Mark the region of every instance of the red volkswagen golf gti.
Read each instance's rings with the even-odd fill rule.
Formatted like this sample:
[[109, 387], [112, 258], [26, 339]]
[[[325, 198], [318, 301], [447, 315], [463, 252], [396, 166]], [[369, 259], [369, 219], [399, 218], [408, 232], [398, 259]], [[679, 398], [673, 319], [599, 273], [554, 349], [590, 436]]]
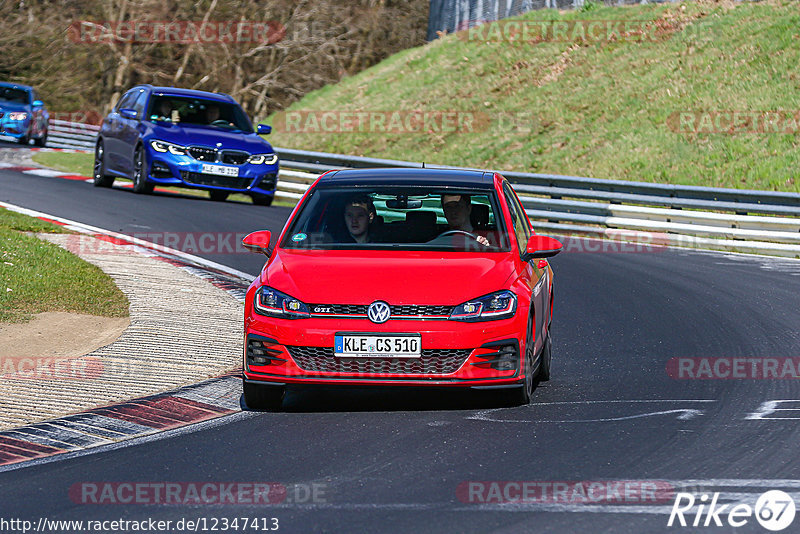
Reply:
[[249, 287], [245, 303], [243, 385], [245, 404], [256, 409], [278, 409], [288, 384], [466, 387], [504, 390], [517, 403], [528, 403], [537, 381], [549, 379], [551, 354], [550, 327], [553, 299], [552, 270], [544, 258], [558, 254], [562, 244], [551, 238], [533, 234], [526, 213], [510, 184], [500, 174], [477, 171], [426, 169], [364, 169], [331, 171], [319, 177], [297, 205], [274, 245], [269, 231], [253, 232], [242, 241], [247, 248], [269, 256], [260, 276]]

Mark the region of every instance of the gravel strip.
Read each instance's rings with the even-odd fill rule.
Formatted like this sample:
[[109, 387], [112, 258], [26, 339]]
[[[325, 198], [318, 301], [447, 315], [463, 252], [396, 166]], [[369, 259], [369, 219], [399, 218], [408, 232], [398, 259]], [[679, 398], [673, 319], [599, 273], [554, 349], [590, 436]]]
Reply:
[[[130, 325], [116, 341], [84, 356], [70, 361], [64, 369], [38, 369], [32, 378], [0, 380], [0, 396], [3, 400], [0, 415], [0, 430], [50, 419], [108, 404], [170, 390], [229, 372], [241, 365], [243, 326], [242, 304], [227, 292], [180, 268], [148, 255], [133, 253], [130, 246], [105, 243], [96, 247], [88, 246], [77, 254], [109, 274], [130, 302]], [[70, 235], [43, 235], [42, 238], [68, 248]], [[80, 239], [95, 239], [84, 235]]]

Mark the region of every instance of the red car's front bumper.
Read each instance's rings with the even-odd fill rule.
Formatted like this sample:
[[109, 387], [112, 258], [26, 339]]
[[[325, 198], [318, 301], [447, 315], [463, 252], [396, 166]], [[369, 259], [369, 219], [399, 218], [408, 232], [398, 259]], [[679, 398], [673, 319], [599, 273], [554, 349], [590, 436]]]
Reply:
[[[444, 320], [427, 321], [391, 320], [383, 324], [375, 324], [365, 319], [340, 319], [314, 318], [294, 320], [267, 318], [253, 313], [246, 315], [243, 370], [245, 380], [289, 384], [397, 385], [401, 386], [512, 387], [522, 382], [520, 354], [524, 354], [527, 310], [518, 308], [514, 317], [502, 320], [470, 323]], [[335, 334], [346, 332], [385, 334], [419, 333], [421, 337], [422, 358], [336, 358], [333, 352]]]

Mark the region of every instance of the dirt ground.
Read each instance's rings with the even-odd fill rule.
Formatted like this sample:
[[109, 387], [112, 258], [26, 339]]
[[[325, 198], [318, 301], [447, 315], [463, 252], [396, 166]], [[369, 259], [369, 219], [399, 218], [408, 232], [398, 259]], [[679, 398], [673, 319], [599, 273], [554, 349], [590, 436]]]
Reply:
[[111, 343], [117, 339], [129, 325], [129, 318], [111, 318], [64, 312], [47, 312], [36, 315], [30, 322], [22, 324], [0, 324], [0, 358], [26, 358], [79, 357]]

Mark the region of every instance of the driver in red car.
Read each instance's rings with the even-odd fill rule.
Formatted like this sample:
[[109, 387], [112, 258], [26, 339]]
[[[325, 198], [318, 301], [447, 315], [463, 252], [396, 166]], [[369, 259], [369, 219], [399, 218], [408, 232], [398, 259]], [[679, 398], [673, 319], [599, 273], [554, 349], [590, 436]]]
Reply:
[[457, 231], [466, 232], [474, 235], [477, 242], [485, 246], [490, 246], [490, 243], [486, 236], [480, 234], [473, 228], [470, 217], [471, 217], [472, 205], [469, 195], [452, 195], [446, 194], [442, 196], [442, 204], [445, 217], [448, 223], [448, 231]]

